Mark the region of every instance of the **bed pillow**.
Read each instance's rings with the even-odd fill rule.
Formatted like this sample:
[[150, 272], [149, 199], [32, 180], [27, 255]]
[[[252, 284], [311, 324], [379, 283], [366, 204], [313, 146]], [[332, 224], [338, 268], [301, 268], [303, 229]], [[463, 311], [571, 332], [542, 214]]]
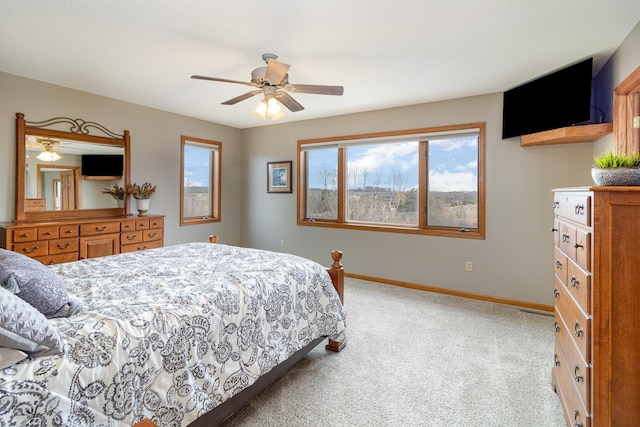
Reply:
[[0, 347], [0, 370], [4, 369], [28, 357], [28, 355], [22, 351], [12, 348]]
[[71, 300], [60, 278], [47, 267], [41, 263], [31, 258], [16, 252], [0, 249], [0, 286], [15, 294], [30, 304], [47, 317], [67, 317], [80, 311], [81, 307], [78, 302]]
[[0, 288], [0, 347], [4, 347], [23, 351], [31, 356], [47, 355], [61, 353], [63, 346], [62, 340], [54, 325], [41, 313], [22, 299], [5, 289]]

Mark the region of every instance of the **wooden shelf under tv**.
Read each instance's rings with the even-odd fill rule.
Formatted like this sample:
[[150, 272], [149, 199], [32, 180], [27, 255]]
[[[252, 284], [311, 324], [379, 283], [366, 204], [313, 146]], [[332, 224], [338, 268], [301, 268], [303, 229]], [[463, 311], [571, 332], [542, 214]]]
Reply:
[[613, 132], [613, 123], [598, 124], [575, 126], [560, 128], [521, 136], [521, 147], [531, 146], [589, 142], [593, 142]]

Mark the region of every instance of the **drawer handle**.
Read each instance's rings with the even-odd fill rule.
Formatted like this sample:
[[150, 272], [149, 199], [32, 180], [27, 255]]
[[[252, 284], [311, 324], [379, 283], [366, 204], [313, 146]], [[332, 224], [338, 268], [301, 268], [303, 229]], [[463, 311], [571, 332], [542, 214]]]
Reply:
[[574, 370], [574, 380], [577, 382], [584, 382], [584, 375], [579, 375], [579, 365], [575, 365]]
[[584, 214], [584, 205], [582, 204], [578, 205], [575, 205], [575, 213], [576, 215], [580, 215]]
[[575, 243], [574, 246], [574, 248], [583, 248], [584, 246], [578, 243]]
[[569, 242], [570, 240], [570, 235], [566, 233], [563, 233], [562, 236], [562, 242]]
[[54, 259], [53, 259], [49, 261], [48, 265], [54, 265], [56, 264], [56, 260]]
[[57, 247], [61, 249], [70, 247], [71, 245], [71, 243], [69, 242], [67, 242], [66, 245], [62, 245], [62, 243], [59, 243], [58, 242]]
[[23, 250], [23, 252], [28, 254], [37, 251], [39, 248], [40, 247], [36, 245], [31, 249], [27, 248], [29, 247], [24, 247]]
[[557, 354], [554, 354], [554, 365], [556, 366], [560, 366], [560, 362], [559, 358]]
[[552, 227], [551, 230], [553, 232], [555, 232], [560, 231], [554, 227]]
[[571, 286], [575, 288], [577, 288], [578, 287], [580, 282], [578, 278], [576, 276], [572, 276], [570, 280]]
[[100, 231], [105, 231], [107, 228], [107, 226], [104, 226], [100, 227], [96, 226], [95, 229], [97, 231], [102, 232]]
[[580, 326], [578, 321], [576, 321], [574, 325], [574, 330], [575, 336], [579, 338], [583, 335], [584, 331]]
[[552, 207], [553, 205], [553, 209], [554, 209], [558, 208], [560, 203], [558, 202], [560, 201], [554, 201]]
[[50, 231], [48, 231], [44, 234], [47, 235], [52, 235], [52, 232]]
[[560, 332], [560, 328], [558, 322], [556, 321], [554, 321], [554, 330], [556, 333]]
[[148, 237], [154, 237], [158, 234], [154, 232], [155, 233], [148, 233]]
[[563, 264], [562, 263], [560, 260], [556, 260], [556, 269], [562, 269]]
[[554, 300], [555, 299], [557, 299], [560, 295], [560, 293], [557, 288], [554, 288], [553, 293]]
[[136, 237], [137, 236], [127, 235], [126, 238], [128, 240], [134, 240]]
[[578, 421], [579, 412], [578, 410], [574, 410], [574, 427], [583, 427], [583, 425], [582, 423]]
[[24, 233], [20, 236], [23, 237], [29, 237], [29, 233]]

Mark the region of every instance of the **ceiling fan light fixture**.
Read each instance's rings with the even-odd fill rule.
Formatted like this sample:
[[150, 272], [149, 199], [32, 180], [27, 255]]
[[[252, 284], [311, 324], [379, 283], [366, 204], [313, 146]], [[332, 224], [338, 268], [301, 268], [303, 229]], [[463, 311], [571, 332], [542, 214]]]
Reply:
[[253, 112], [255, 115], [263, 119], [263, 120], [266, 119], [266, 115], [268, 108], [267, 102], [263, 99], [258, 105]]
[[273, 97], [269, 97], [267, 101], [268, 108], [267, 112], [269, 116], [272, 120], [277, 120], [284, 117], [285, 115], [284, 109], [282, 105], [278, 100]]

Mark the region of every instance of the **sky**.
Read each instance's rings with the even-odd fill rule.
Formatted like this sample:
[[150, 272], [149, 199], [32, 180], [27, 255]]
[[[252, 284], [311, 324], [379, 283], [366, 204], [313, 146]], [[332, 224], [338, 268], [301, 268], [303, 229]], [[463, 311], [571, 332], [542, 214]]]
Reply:
[[[373, 145], [359, 145], [348, 147], [348, 168], [350, 172], [348, 188], [362, 187], [364, 182], [368, 185], [378, 184], [382, 187], [394, 187], [393, 182], [403, 182], [401, 190], [406, 190], [418, 187], [418, 141], [401, 142]], [[431, 191], [477, 191], [477, 186], [478, 146], [477, 137], [460, 137], [450, 139], [434, 140], [429, 142], [429, 183]], [[323, 170], [337, 170], [337, 148], [329, 148], [321, 150], [309, 150], [310, 162], [309, 179], [312, 187], [325, 188], [322, 182]], [[366, 180], [362, 177], [366, 174]]]
[[[400, 191], [418, 187], [418, 140], [407, 142], [401, 142], [373, 145], [356, 145], [348, 148], [348, 168], [351, 173], [348, 186], [352, 188], [362, 187], [363, 183], [385, 187], [394, 187], [393, 182], [395, 176], [396, 187], [401, 186]], [[450, 139], [434, 140], [429, 142], [429, 183], [431, 191], [477, 191], [477, 154], [478, 146], [476, 137], [460, 137]], [[209, 158], [201, 148], [185, 145], [185, 179], [189, 179], [191, 186], [205, 186], [209, 181]], [[337, 167], [337, 148], [325, 148], [327, 149], [309, 151], [310, 161], [309, 175], [312, 188], [324, 188], [322, 181], [323, 170], [335, 171]]]

